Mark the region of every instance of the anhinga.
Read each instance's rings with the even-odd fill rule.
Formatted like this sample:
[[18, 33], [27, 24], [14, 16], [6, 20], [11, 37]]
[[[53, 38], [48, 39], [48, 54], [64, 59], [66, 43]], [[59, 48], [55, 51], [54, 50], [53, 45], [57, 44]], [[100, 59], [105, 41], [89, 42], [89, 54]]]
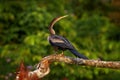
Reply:
[[61, 36], [55, 34], [55, 32], [53, 28], [54, 24], [61, 19], [65, 17], [67, 17], [67, 15], [63, 16], [61, 16], [53, 19], [50, 24], [49, 27], [50, 36], [48, 38], [49, 42], [55, 49], [55, 50], [59, 49], [63, 51], [65, 50], [69, 50], [71, 52], [76, 56], [80, 58], [87, 59], [88, 59], [88, 58], [78, 52], [69, 41], [65, 38]]

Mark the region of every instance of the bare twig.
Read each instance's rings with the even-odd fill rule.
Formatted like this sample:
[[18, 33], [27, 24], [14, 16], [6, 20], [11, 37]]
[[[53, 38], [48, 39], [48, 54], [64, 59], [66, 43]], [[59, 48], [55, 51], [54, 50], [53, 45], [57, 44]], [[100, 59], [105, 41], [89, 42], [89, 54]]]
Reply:
[[93, 60], [88, 60], [77, 58], [67, 57], [62, 54], [52, 54], [54, 55], [50, 55], [45, 57], [41, 60], [40, 61], [37, 66], [36, 70], [28, 72], [29, 76], [35, 75], [36, 74], [38, 78], [42, 78], [48, 74], [49, 74], [50, 71], [49, 64], [53, 62], [63, 62], [69, 64], [74, 64], [88, 66], [97, 67], [104, 68], [119, 69], [120, 69], [120, 61], [107, 61]]

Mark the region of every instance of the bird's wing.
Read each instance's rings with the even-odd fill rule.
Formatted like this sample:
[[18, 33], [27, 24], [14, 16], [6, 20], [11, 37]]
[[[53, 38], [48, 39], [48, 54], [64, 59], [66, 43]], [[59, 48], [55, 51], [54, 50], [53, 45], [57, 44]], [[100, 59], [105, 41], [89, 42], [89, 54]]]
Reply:
[[65, 38], [61, 36], [56, 35], [54, 36], [52, 37], [54, 38], [51, 38], [52, 43], [54, 43], [54, 45], [60, 47], [69, 49], [73, 49], [74, 48], [70, 42]]

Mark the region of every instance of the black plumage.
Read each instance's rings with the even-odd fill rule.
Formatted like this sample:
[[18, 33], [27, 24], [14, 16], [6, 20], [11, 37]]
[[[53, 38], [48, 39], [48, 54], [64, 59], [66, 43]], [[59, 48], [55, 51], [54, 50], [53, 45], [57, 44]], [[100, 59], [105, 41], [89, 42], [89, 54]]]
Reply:
[[60, 50], [64, 50], [62, 51], [67, 50], [68, 50], [74, 54], [76, 56], [80, 58], [87, 59], [88, 59], [88, 58], [78, 52], [70, 42], [65, 38], [61, 36], [55, 34], [55, 32], [53, 28], [53, 26], [55, 23], [56, 22], [61, 19], [67, 16], [61, 16], [63, 17], [58, 17], [54, 19], [53, 20], [51, 23], [49, 27], [50, 35], [48, 38], [49, 43], [55, 48]]

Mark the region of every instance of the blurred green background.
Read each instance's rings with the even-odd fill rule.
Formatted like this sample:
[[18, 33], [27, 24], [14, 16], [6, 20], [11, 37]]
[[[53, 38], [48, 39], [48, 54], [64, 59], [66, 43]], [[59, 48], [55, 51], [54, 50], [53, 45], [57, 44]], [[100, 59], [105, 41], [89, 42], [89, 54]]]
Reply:
[[[71, 41], [73, 45], [77, 48], [77, 50], [91, 59], [97, 59], [99, 58], [103, 60], [110, 61], [119, 61], [120, 59], [120, 8], [119, 3], [118, 5], [119, 0], [93, 0], [95, 1], [87, 0], [0, 0], [0, 80], [13, 80], [15, 79], [15, 75], [14, 73], [17, 69], [18, 68], [21, 61], [24, 61], [28, 68], [33, 69], [35, 64], [38, 63], [41, 58], [48, 55], [53, 54], [53, 49], [50, 45], [47, 40], [48, 35], [49, 37], [48, 26], [52, 19], [58, 16], [69, 15], [68, 17], [63, 19], [55, 24], [55, 29], [57, 34], [64, 36], [69, 40]], [[119, 80], [120, 78], [120, 70], [107, 69], [101, 68], [90, 67], [74, 65], [70, 65], [62, 63], [59, 63], [55, 62], [55, 63], [51, 65], [51, 70], [50, 74], [46, 76], [43, 80]], [[66, 56], [70, 56], [75, 57], [68, 51], [63, 52]]]

